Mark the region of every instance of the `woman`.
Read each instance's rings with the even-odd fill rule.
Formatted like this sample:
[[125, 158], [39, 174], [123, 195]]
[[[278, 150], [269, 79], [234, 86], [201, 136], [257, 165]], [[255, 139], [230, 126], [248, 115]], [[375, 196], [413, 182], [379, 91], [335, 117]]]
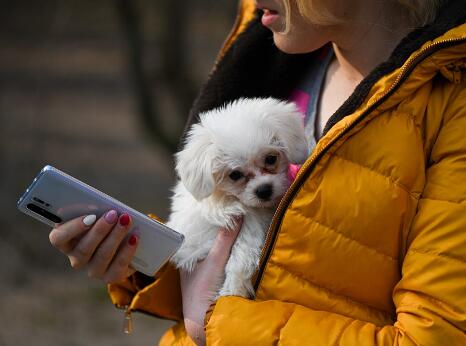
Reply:
[[[162, 344], [190, 344], [188, 336], [197, 343], [240, 345], [246, 344], [379, 345], [466, 345], [466, 201], [466, 93], [464, 71], [466, 64], [466, 8], [463, 0], [336, 1], [280, 0], [249, 1], [243, 0], [235, 26], [208, 81], [194, 105], [188, 125], [194, 121], [198, 113], [239, 97], [272, 96], [296, 101], [303, 109], [310, 141], [318, 139], [317, 146], [283, 199], [273, 220], [255, 280], [256, 296], [253, 301], [239, 297], [222, 297], [212, 304], [211, 288], [218, 286], [231, 247], [240, 228], [230, 232], [221, 231], [212, 252], [190, 277], [181, 272], [181, 291], [178, 273], [170, 267], [164, 268], [154, 279], [131, 273], [128, 266], [134, 248], [123, 246], [117, 251], [119, 241], [102, 241], [97, 224], [88, 230], [79, 218], [53, 230], [50, 239], [62, 237], [53, 244], [69, 255], [77, 266], [89, 265], [91, 274], [110, 282], [109, 289], [113, 302], [128, 311], [141, 310], [163, 317], [185, 321], [172, 328], [161, 340]], [[101, 260], [102, 248], [110, 248], [115, 257]], [[77, 245], [73, 239], [80, 228], [88, 231]], [[105, 234], [113, 235], [111, 226], [105, 226]]]

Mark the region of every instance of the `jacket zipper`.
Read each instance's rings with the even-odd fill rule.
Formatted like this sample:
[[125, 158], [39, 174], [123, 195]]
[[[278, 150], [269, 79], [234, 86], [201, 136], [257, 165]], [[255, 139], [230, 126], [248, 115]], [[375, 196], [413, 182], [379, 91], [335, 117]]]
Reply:
[[350, 123], [346, 124], [339, 134], [322, 148], [318, 151], [313, 153], [309, 160], [302, 166], [297, 175], [295, 180], [282, 198], [275, 212], [268, 230], [267, 234], [261, 254], [258, 268], [253, 277], [255, 292], [257, 290], [261, 282], [265, 266], [271, 253], [278, 235], [282, 219], [283, 219], [284, 211], [288, 206], [302, 184], [303, 177], [307, 177], [312, 171], [316, 164], [330, 148], [335, 143], [389, 97], [401, 84], [418, 64], [427, 57], [437, 51], [437, 50], [466, 42], [466, 37], [461, 38], [449, 39], [436, 42], [422, 49], [417, 55], [411, 58], [406, 62], [395, 80], [387, 91], [368, 106], [364, 112]]

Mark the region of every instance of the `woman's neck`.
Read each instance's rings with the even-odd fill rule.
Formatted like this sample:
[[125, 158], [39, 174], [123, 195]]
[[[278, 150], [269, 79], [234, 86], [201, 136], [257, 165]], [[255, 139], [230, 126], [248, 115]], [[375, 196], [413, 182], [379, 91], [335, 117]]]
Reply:
[[406, 36], [412, 29], [408, 19], [400, 10], [400, 6], [387, 5], [387, 3], [396, 3], [389, 1], [374, 1], [375, 6], [366, 8], [350, 23], [344, 24], [335, 31], [335, 37], [332, 41], [336, 59], [335, 64], [335, 72], [349, 81], [357, 84], [373, 70], [378, 65], [382, 62], [388, 59], [391, 53], [404, 36]]

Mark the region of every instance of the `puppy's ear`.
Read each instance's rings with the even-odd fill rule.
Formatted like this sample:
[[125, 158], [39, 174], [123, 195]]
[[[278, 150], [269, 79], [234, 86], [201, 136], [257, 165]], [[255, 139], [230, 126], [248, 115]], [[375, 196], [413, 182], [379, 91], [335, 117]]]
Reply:
[[182, 182], [189, 192], [198, 200], [205, 198], [212, 194], [214, 190], [213, 163], [214, 156], [213, 143], [212, 139], [208, 131], [200, 125], [196, 124], [190, 130], [186, 138], [184, 149], [176, 154], [176, 170]]
[[283, 146], [289, 160], [293, 163], [303, 163], [307, 158], [309, 154], [309, 146], [305, 134], [301, 114], [294, 104], [280, 101], [273, 99], [267, 99], [268, 102], [272, 103], [269, 111], [267, 111], [266, 118], [267, 120], [274, 130], [274, 135]]

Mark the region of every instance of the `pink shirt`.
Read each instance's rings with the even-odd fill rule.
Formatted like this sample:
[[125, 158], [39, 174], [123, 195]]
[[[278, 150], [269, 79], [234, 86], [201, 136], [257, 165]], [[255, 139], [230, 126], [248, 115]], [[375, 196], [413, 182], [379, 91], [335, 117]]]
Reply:
[[[305, 121], [305, 114], [307, 113], [310, 96], [309, 94], [296, 88], [290, 96], [288, 100], [294, 102], [301, 114], [303, 121], [303, 126]], [[289, 164], [288, 169], [288, 176], [290, 183], [293, 182], [301, 166], [296, 164]]]
[[[325, 127], [325, 120], [318, 117], [317, 107], [327, 68], [334, 55], [331, 45], [327, 45], [317, 52], [315, 58], [310, 61], [308, 69], [303, 72], [303, 77], [298, 85], [289, 96], [288, 100], [295, 103], [302, 116], [306, 137], [308, 139], [309, 147], [312, 151], [316, 144], [316, 140], [320, 138], [322, 134], [320, 131]], [[295, 179], [301, 165], [289, 164], [288, 175], [291, 183]]]

